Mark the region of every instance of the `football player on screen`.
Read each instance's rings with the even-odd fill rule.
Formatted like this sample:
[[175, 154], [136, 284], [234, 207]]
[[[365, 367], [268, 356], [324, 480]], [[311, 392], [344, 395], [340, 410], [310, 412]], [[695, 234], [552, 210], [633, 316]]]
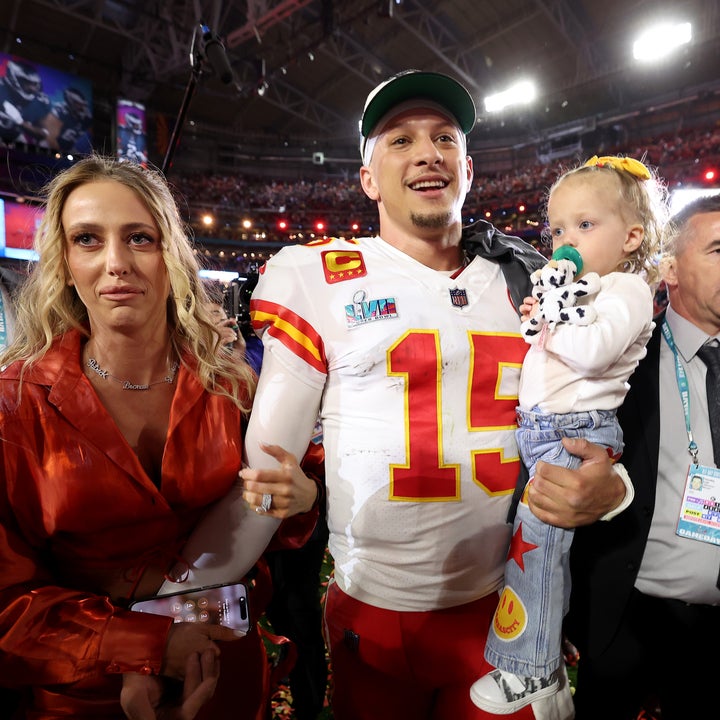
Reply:
[[47, 146], [65, 153], [88, 153], [92, 150], [89, 134], [92, 124], [92, 116], [87, 98], [81, 90], [73, 87], [67, 87], [63, 92], [64, 99], [53, 104], [50, 114], [45, 118], [44, 125], [48, 129]]
[[0, 139], [6, 144], [18, 142], [37, 143], [47, 138], [48, 130], [41, 123], [50, 111], [50, 100], [42, 90], [42, 80], [37, 70], [30, 64], [17, 60], [9, 59], [6, 64], [4, 76], [0, 77]]

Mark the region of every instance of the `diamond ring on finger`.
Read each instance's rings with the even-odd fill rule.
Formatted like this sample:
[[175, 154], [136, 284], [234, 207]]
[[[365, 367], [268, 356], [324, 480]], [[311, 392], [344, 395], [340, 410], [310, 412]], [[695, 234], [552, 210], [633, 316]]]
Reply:
[[260, 505], [256, 509], [258, 513], [265, 514], [271, 509], [272, 505], [272, 495], [269, 493], [264, 493], [262, 496], [262, 500]]

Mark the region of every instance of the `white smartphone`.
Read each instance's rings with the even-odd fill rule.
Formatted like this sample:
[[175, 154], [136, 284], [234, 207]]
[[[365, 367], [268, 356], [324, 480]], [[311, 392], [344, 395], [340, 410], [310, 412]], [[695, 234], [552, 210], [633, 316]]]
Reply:
[[247, 587], [244, 583], [216, 585], [143, 599], [131, 602], [130, 610], [173, 617], [174, 622], [190, 622], [220, 625], [244, 632], [249, 631], [251, 624]]

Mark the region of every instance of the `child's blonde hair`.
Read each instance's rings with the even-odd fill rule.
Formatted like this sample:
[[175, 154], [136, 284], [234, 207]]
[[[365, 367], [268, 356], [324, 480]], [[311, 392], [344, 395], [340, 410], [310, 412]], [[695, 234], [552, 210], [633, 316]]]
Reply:
[[643, 239], [639, 247], [624, 258], [618, 269], [623, 272], [642, 273], [651, 285], [659, 280], [658, 259], [661, 247], [661, 241], [668, 217], [667, 188], [655, 171], [639, 161], [632, 158], [617, 156], [594, 157], [586, 162], [562, 174], [551, 187], [548, 193], [548, 199], [555, 189], [568, 178], [589, 177], [599, 173], [617, 180], [621, 198], [626, 210], [632, 214], [632, 220], [639, 222], [644, 230]]

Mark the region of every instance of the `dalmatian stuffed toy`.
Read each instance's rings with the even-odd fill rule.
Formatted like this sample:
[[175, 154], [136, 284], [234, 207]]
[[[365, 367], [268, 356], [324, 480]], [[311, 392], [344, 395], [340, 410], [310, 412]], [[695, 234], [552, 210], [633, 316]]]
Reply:
[[578, 300], [595, 295], [600, 289], [600, 277], [596, 272], [588, 273], [578, 280], [574, 280], [575, 276], [581, 273], [583, 264], [580, 254], [574, 247], [562, 246], [554, 252], [552, 258], [546, 265], [532, 273], [530, 279], [533, 284], [532, 296], [538, 300], [538, 309], [535, 315], [523, 323], [521, 329], [524, 337], [531, 338], [541, 333], [546, 326], [550, 331], [559, 323], [568, 323], [580, 325], [590, 325], [597, 317], [595, 309], [589, 305], [577, 305]]

